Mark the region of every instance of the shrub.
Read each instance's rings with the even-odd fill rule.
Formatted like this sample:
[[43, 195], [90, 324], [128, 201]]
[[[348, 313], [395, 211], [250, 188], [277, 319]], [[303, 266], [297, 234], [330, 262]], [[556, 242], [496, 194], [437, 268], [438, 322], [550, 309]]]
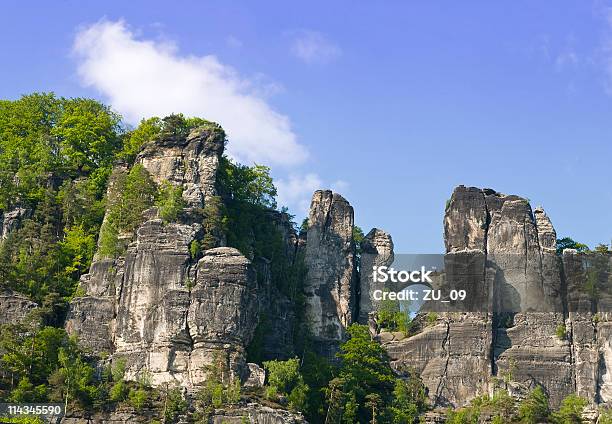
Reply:
[[183, 188], [180, 186], [175, 186], [168, 182], [164, 182], [160, 188], [156, 205], [158, 205], [160, 217], [166, 222], [177, 222], [180, 212], [185, 208], [186, 204], [182, 196], [183, 192]]
[[377, 316], [377, 321], [380, 327], [390, 331], [401, 331], [407, 334], [409, 330], [411, 322], [410, 317], [408, 313], [400, 310], [400, 305], [398, 301], [388, 300], [383, 300], [380, 304]]
[[181, 391], [177, 386], [167, 391], [166, 395], [166, 399], [164, 411], [164, 422], [176, 422], [177, 417], [182, 414], [184, 414], [187, 410], [188, 405], [186, 400], [182, 397]]
[[109, 395], [111, 401], [116, 402], [121, 402], [127, 399], [129, 393], [129, 389], [125, 381], [121, 380], [114, 384], [111, 388]]
[[241, 387], [239, 379], [236, 379], [226, 387], [225, 392], [225, 397], [228, 404], [236, 404], [240, 401], [241, 397]]
[[563, 324], [559, 324], [556, 329], [555, 334], [559, 340], [565, 340], [567, 336], [567, 330], [565, 325]]
[[518, 415], [521, 422], [528, 424], [536, 424], [544, 421], [548, 416], [550, 412], [548, 399], [542, 387], [538, 386], [528, 394], [529, 395], [519, 404]]
[[426, 316], [426, 320], [429, 325], [434, 324], [438, 319], [438, 314], [435, 312], [429, 312]]
[[280, 361], [276, 360], [264, 362], [264, 366], [268, 373], [268, 387], [266, 391], [266, 396], [272, 399], [278, 395], [287, 395], [289, 402], [289, 407], [293, 410], [300, 411], [305, 409], [309, 389], [304, 380], [299, 370], [299, 358], [294, 358], [286, 361]]
[[564, 398], [558, 411], [552, 414], [552, 422], [559, 424], [582, 424], [582, 414], [589, 401], [574, 394], [572, 394]]
[[133, 389], [129, 391], [129, 395], [128, 400], [129, 404], [135, 409], [139, 411], [145, 407], [148, 402], [148, 394], [146, 390], [142, 388], [137, 389]]
[[196, 240], [192, 240], [189, 247], [190, 255], [192, 259], [195, 259], [199, 257], [201, 253], [201, 247], [200, 243]]

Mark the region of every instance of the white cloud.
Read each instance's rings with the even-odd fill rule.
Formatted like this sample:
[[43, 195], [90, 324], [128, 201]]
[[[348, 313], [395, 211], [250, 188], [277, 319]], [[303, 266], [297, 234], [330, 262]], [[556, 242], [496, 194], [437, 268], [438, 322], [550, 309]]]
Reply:
[[313, 31], [298, 31], [291, 45], [291, 51], [293, 55], [308, 64], [321, 63], [326, 63], [340, 55], [341, 51], [340, 48], [329, 40], [321, 33]]
[[313, 173], [303, 175], [292, 175], [285, 179], [278, 179], [275, 183], [278, 191], [277, 202], [279, 207], [286, 206], [294, 213], [301, 217], [308, 216], [311, 198], [314, 191], [322, 188], [322, 181], [319, 176]]
[[243, 78], [232, 68], [223, 64], [214, 56], [181, 55], [172, 43], [140, 39], [131, 31], [123, 21], [102, 21], [84, 28], [77, 33], [74, 44], [74, 51], [78, 59], [78, 73], [83, 83], [100, 91], [117, 111], [121, 113], [130, 123], [137, 123], [142, 117], [159, 116], [180, 112], [188, 116], [198, 116], [220, 123], [227, 132], [229, 141], [228, 148], [229, 154], [240, 161], [249, 164], [255, 162], [268, 164], [293, 165], [304, 161], [307, 156], [306, 149], [297, 142], [288, 117], [275, 111], [261, 95], [262, 88], [256, 87], [256, 82]]
[[329, 185], [325, 184], [321, 178], [315, 173], [310, 173], [303, 175], [297, 174], [293, 174], [286, 178], [277, 179], [275, 183], [278, 192], [277, 201], [279, 207], [287, 206], [291, 212], [296, 214], [298, 218], [307, 217], [309, 212], [310, 204], [314, 191], [330, 187], [332, 191], [345, 195], [350, 185], [345, 181], [341, 180], [337, 180]]

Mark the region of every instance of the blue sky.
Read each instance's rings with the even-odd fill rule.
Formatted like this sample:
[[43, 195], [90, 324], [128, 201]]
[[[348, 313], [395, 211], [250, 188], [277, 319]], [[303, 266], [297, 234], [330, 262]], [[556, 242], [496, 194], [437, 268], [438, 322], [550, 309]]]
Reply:
[[355, 207], [356, 222], [367, 231], [375, 225], [392, 233], [398, 252], [442, 252], [442, 215], [446, 199], [457, 184], [494, 188], [502, 192], [522, 195], [546, 209], [560, 236], [568, 235], [590, 245], [611, 241], [612, 179], [612, 1], [491, 1], [351, 2], [243, 2], [229, 1], [133, 2], [5, 2], [0, 17], [1, 57], [0, 97], [11, 98], [34, 91], [53, 91], [62, 96], [93, 96], [110, 104], [132, 123], [147, 115], [181, 111], [219, 120], [230, 134], [230, 152], [242, 161], [271, 164], [283, 202], [300, 218], [314, 189], [331, 187], [342, 193]]

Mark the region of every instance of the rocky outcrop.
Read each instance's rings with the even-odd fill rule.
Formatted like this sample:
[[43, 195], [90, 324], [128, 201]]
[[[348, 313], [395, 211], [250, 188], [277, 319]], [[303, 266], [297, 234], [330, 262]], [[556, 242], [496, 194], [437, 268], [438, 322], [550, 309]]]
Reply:
[[20, 226], [21, 222], [29, 216], [31, 211], [25, 208], [21, 207], [17, 207], [7, 211], [0, 211], [0, 240], [4, 240], [8, 237], [9, 233], [15, 230]]
[[376, 290], [382, 290], [385, 288], [383, 283], [373, 281], [372, 271], [374, 267], [384, 266], [388, 266], [392, 264], [394, 259], [393, 242], [390, 234], [377, 228], [373, 228], [364, 238], [361, 243], [360, 274], [359, 287], [360, 285], [359, 308], [359, 316], [358, 321], [362, 324], [368, 324], [368, 313], [378, 310], [379, 302], [374, 299], [373, 292]]
[[144, 212], [144, 222], [131, 234], [121, 234], [129, 243], [126, 253], [118, 258], [108, 259], [97, 257], [88, 273], [82, 277], [81, 288], [86, 294], [72, 301], [66, 325], [68, 332], [78, 335], [82, 345], [96, 353], [108, 352], [113, 360], [126, 359], [126, 379], [136, 379], [146, 371], [154, 385], [172, 382], [185, 386], [197, 385], [205, 378], [207, 366], [217, 359], [223, 365], [229, 379], [242, 376], [246, 369], [245, 349], [253, 335], [259, 311], [255, 270], [250, 261], [235, 249], [221, 247], [205, 251], [198, 262], [190, 250], [192, 243], [202, 237], [202, 225], [192, 211], [204, 207], [209, 196], [215, 195], [216, 173], [224, 143], [224, 133], [215, 127], [207, 126], [193, 131], [185, 138], [171, 136], [147, 143], [135, 162], [142, 164], [156, 182], [182, 185], [187, 208], [176, 223], [166, 223], [159, 219], [155, 209]]
[[15, 324], [27, 318], [38, 306], [35, 302], [31, 301], [28, 297], [12, 291], [8, 289], [4, 290], [0, 289], [0, 325], [9, 324]]
[[[245, 403], [234, 407], [214, 410], [206, 419], [198, 422], [214, 424], [307, 424], [301, 414], [252, 403]], [[122, 406], [106, 411], [90, 413], [83, 411], [71, 411], [57, 422], [64, 424], [98, 423], [103, 424], [133, 424], [138, 423], [147, 424], [155, 421], [162, 422], [160, 409], [145, 408], [138, 411], [126, 406]], [[174, 422], [185, 423], [191, 421], [185, 416], [179, 416]]]
[[205, 380], [207, 373], [202, 369], [217, 358], [221, 358], [235, 377], [245, 375], [245, 348], [252, 338], [258, 319], [257, 289], [255, 272], [249, 261], [235, 249], [224, 247], [208, 250], [198, 264], [195, 284], [191, 292], [191, 300], [188, 312], [187, 323], [193, 347], [190, 357], [190, 374], [192, 383], [198, 384]]
[[[606, 402], [608, 378], [606, 363], [609, 359], [608, 328], [605, 312], [598, 314], [597, 325], [593, 324], [593, 313], [597, 311], [597, 304], [576, 287], [585, 285], [585, 261], [576, 258], [577, 252], [565, 251], [562, 266], [556, 251], [556, 234], [551, 222], [541, 207], [532, 211], [528, 201], [517, 196], [500, 194], [492, 190], [461, 186], [456, 188], [447, 206], [444, 222], [446, 246], [444, 288], [466, 288], [469, 298], [462, 311], [439, 313], [435, 321], [423, 324], [425, 316], [417, 317], [418, 334], [402, 340], [394, 340], [384, 344], [397, 370], [409, 365], [419, 371], [435, 405], [463, 405], [478, 395], [492, 392], [503, 382], [527, 390], [537, 385], [543, 386], [550, 398], [552, 405], [558, 405], [563, 398], [574, 391], [594, 402]], [[605, 336], [599, 336], [599, 327]]]
[[221, 410], [216, 410], [209, 422], [215, 424], [241, 424], [245, 423], [258, 424], [301, 424], [306, 423], [301, 414], [295, 413], [260, 405], [252, 403], [243, 407]]
[[169, 182], [183, 187], [183, 197], [191, 207], [202, 207], [207, 196], [216, 195], [216, 175], [220, 159], [225, 143], [225, 134], [219, 126], [211, 123], [204, 127], [194, 130], [185, 138], [178, 136], [170, 136], [147, 143], [137, 157], [136, 162], [141, 164], [146, 168], [157, 183]]
[[353, 237], [354, 216], [352, 206], [340, 195], [327, 190], [320, 190], [315, 192], [312, 199], [308, 221], [308, 229], [304, 260], [307, 271], [307, 275], [304, 287], [307, 324], [323, 354], [332, 357], [340, 342], [345, 336], [345, 328], [355, 321], [357, 310], [357, 299], [355, 251], [355, 245]]

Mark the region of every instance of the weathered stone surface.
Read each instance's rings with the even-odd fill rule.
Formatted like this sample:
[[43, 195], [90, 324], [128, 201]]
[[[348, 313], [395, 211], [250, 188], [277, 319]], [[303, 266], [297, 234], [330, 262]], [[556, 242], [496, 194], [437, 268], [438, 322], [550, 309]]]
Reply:
[[612, 327], [612, 312], [609, 292], [612, 280], [612, 255], [597, 253], [581, 253], [567, 248], [563, 253], [563, 265], [566, 285], [568, 315], [567, 330], [570, 337], [574, 365], [576, 393], [592, 401], [612, 405], [612, 400]]
[[198, 263], [196, 280], [192, 290], [188, 318], [188, 326], [193, 346], [191, 355], [190, 378], [196, 384], [202, 382], [207, 374], [201, 367], [211, 364], [216, 357], [222, 357], [236, 376], [243, 375], [245, 363], [245, 348], [252, 338], [258, 319], [257, 291], [255, 271], [248, 260], [235, 249], [222, 247], [206, 251], [204, 256]]
[[243, 424], [245, 421], [252, 424], [305, 424], [306, 422], [301, 414], [290, 412], [280, 409], [276, 409], [253, 403], [251, 403], [243, 407], [228, 409], [223, 409], [216, 410], [210, 422], [214, 424]]
[[[308, 424], [300, 413], [293, 413], [285, 410], [272, 408], [254, 403], [249, 403], [231, 408], [214, 410], [205, 422], [212, 424], [242, 424], [246, 423], [253, 424]], [[138, 411], [128, 407], [119, 407], [112, 410], [88, 414], [82, 411], [73, 411], [58, 421], [63, 424], [79, 424], [84, 423], [107, 424], [115, 424], [150, 423], [155, 420], [160, 421], [160, 411], [148, 408]], [[185, 416], [180, 416], [175, 423], [185, 423], [189, 422]]]
[[345, 328], [355, 320], [357, 302], [356, 291], [355, 245], [353, 238], [353, 228], [354, 222], [353, 209], [347, 201], [340, 195], [327, 190], [319, 190], [314, 193], [311, 204], [308, 222], [308, 229], [305, 253], [305, 262], [307, 273], [304, 289], [306, 300], [306, 315], [309, 327], [323, 353], [332, 356], [338, 344], [345, 336]]
[[186, 138], [172, 137], [157, 140], [147, 143], [137, 157], [136, 162], [141, 164], [146, 168], [157, 183], [170, 182], [176, 185], [180, 185], [184, 188], [183, 197], [191, 207], [201, 207], [206, 197], [216, 194], [216, 174], [225, 142], [225, 136], [223, 132], [211, 127], [195, 128]]
[[20, 225], [22, 220], [26, 219], [29, 215], [31, 211], [25, 208], [18, 207], [7, 211], [0, 211], [0, 240], [4, 240], [9, 234], [11, 232], [17, 229]]
[[86, 296], [74, 298], [71, 302], [70, 307], [65, 326], [66, 330], [69, 334], [74, 334], [79, 336], [79, 343], [89, 351], [99, 353], [110, 353], [114, 351], [115, 319], [115, 298], [110, 296]]
[[[557, 329], [565, 324], [563, 296], [564, 290], [559, 260], [556, 254], [556, 234], [550, 220], [541, 208], [532, 211], [528, 201], [517, 196], [500, 194], [492, 190], [458, 186], [448, 203], [444, 220], [446, 250], [444, 284], [452, 288], [466, 288], [471, 299], [464, 313], [442, 313], [433, 325], [415, 325], [420, 333], [400, 341], [391, 341], [385, 345], [396, 368], [413, 367], [419, 371], [435, 405], [463, 405], [476, 396], [494, 390], [494, 378], [511, 377], [512, 383], [527, 387], [542, 385], [549, 394], [553, 405], [557, 405], [563, 397], [572, 392], [576, 381], [574, 359], [577, 354], [570, 342], [557, 337]], [[587, 349], [584, 353], [584, 368], [595, 369]]]
[[487, 383], [491, 365], [489, 354], [491, 339], [491, 320], [488, 314], [457, 313], [452, 316], [444, 314], [433, 324], [425, 326], [423, 330], [417, 334], [401, 341], [393, 341], [384, 345], [390, 357], [392, 366], [395, 370], [415, 369], [420, 375], [435, 406], [445, 406], [465, 403], [477, 396], [488, 392]]
[[127, 378], [134, 378], [145, 369], [149, 371], [154, 385], [175, 380], [188, 383], [185, 374], [188, 368], [191, 340], [187, 330], [187, 312], [191, 301], [188, 287], [190, 266], [189, 244], [195, 237], [197, 230], [192, 226], [180, 224], [165, 224], [160, 220], [151, 220], [146, 222], [138, 229], [135, 242], [131, 244], [125, 257], [123, 281], [117, 304], [116, 333], [115, 341], [117, 354], [127, 359]]
[[9, 324], [14, 324], [19, 322], [26, 318], [26, 317], [39, 306], [36, 303], [32, 301], [25, 296], [7, 289], [7, 290], [0, 289], [0, 325]]
[[154, 419], [158, 419], [159, 415], [157, 411], [150, 409], [144, 409], [137, 412], [131, 408], [119, 408], [110, 411], [91, 413], [87, 413], [83, 411], [68, 411], [67, 415], [61, 418], [58, 422], [62, 424], [80, 424], [84, 423], [107, 424], [146, 424], [151, 423]]
[[[154, 386], [169, 382], [189, 387], [201, 383], [206, 373], [204, 368], [218, 358], [229, 379], [243, 376], [245, 367], [245, 348], [252, 337], [258, 318], [257, 284], [254, 270], [249, 260], [233, 248], [208, 249], [197, 263], [190, 253], [191, 242], [202, 238], [202, 225], [189, 216], [175, 223], [164, 223], [153, 208], [143, 214], [144, 221], [133, 234], [121, 234], [129, 243], [126, 254], [116, 259], [95, 258], [89, 273], [82, 277], [81, 288], [86, 293], [72, 302], [66, 325], [68, 332], [78, 335], [82, 345], [98, 353], [109, 352], [113, 360], [124, 358], [126, 362], [126, 379], [136, 379], [146, 371]], [[158, 183], [168, 182], [184, 187], [183, 195], [188, 204], [187, 210], [202, 207], [209, 196], [215, 195], [216, 174], [224, 143], [223, 131], [202, 128], [194, 130], [186, 138], [169, 137], [147, 143], [136, 159]], [[111, 179], [108, 195], [113, 196], [114, 187]], [[120, 166], [115, 173], [127, 172]]]
[[373, 294], [374, 290], [382, 290], [385, 288], [383, 283], [373, 281], [372, 273], [373, 267], [384, 266], [388, 266], [392, 264], [394, 259], [393, 244], [391, 236], [387, 233], [377, 228], [373, 228], [364, 238], [361, 244], [361, 270], [360, 281], [359, 315], [358, 320], [362, 325], [368, 323], [368, 314], [377, 310], [380, 302], [374, 299]]
[[245, 380], [242, 386], [248, 389], [253, 389], [260, 388], [264, 386], [265, 380], [266, 375], [265, 370], [258, 365], [253, 363], [247, 363], [248, 370], [247, 375]]

